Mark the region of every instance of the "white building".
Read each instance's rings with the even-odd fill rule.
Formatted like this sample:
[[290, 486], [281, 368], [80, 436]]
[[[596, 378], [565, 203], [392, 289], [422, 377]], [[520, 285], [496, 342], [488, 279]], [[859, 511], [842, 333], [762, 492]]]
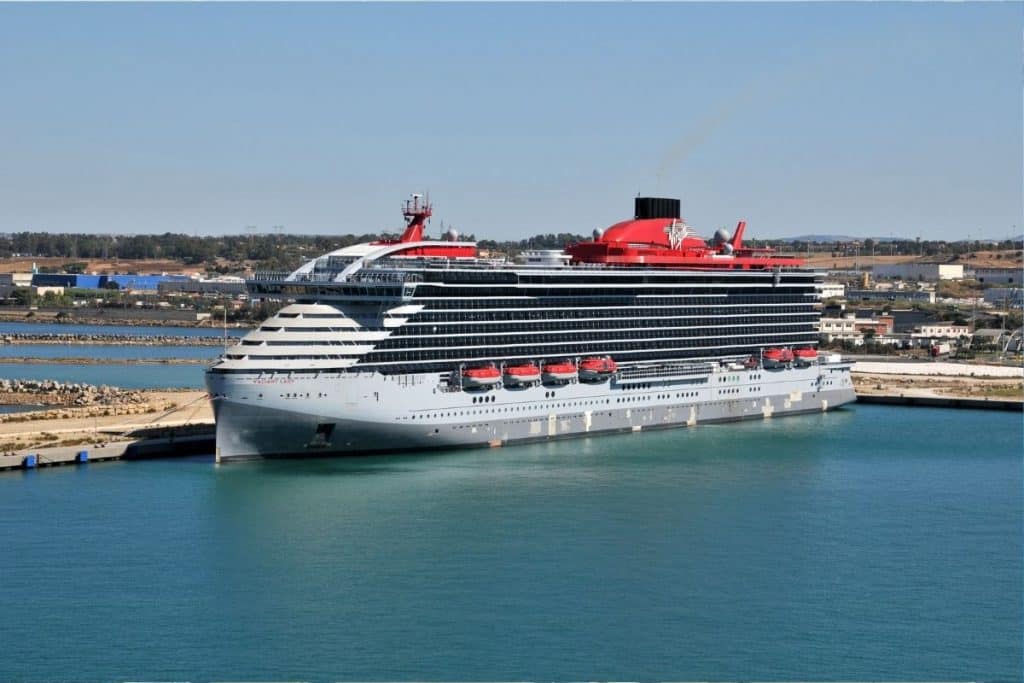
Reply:
[[938, 323], [923, 324], [911, 334], [912, 337], [942, 339], [954, 339], [970, 335], [970, 328], [966, 325], [959, 325], [949, 322], [940, 322]]
[[821, 317], [819, 327], [819, 334], [825, 337], [829, 341], [836, 339], [851, 339], [860, 337], [856, 324], [856, 320], [854, 316], [839, 318], [831, 318]]
[[876, 340], [892, 334], [894, 326], [894, 318], [890, 315], [882, 315], [871, 318], [858, 318], [853, 314], [845, 314], [842, 318], [822, 317], [819, 323], [819, 334], [828, 342], [836, 340], [863, 340], [865, 333], [870, 332]]
[[931, 281], [957, 279], [964, 279], [964, 269], [963, 264], [912, 263], [886, 264], [873, 265], [872, 274], [875, 278], [895, 278], [907, 280], [918, 280]]
[[14, 287], [29, 287], [32, 283], [32, 273], [0, 273], [0, 285], [8, 285]]
[[829, 282], [824, 282], [816, 286], [818, 287], [819, 293], [819, 297], [823, 300], [835, 298], [845, 298], [845, 285], [839, 283]]

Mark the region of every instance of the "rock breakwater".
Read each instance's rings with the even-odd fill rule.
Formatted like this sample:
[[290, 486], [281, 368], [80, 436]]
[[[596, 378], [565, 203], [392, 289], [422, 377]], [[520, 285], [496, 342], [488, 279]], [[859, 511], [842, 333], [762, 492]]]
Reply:
[[[221, 346], [225, 343], [223, 336], [193, 336], [110, 334], [88, 333], [11, 333], [0, 336], [0, 343], [15, 345], [44, 344], [67, 345], [121, 345], [144, 346]], [[234, 338], [229, 338], [228, 344], [236, 343]]]
[[70, 427], [95, 430], [96, 420], [135, 419], [127, 416], [159, 415], [175, 409], [184, 402], [190, 406], [190, 416], [201, 416], [208, 412], [204, 392], [168, 390], [128, 390], [111, 386], [31, 380], [0, 380], [0, 404], [34, 406], [35, 410], [0, 414], [0, 430], [5, 423], [21, 423], [44, 424], [47, 430], [66, 430]]
[[143, 392], [104, 385], [95, 385], [80, 383], [67, 383], [49, 380], [37, 380], [1, 379], [0, 384], [0, 403], [11, 405], [35, 405], [71, 407], [143, 405], [148, 401]]

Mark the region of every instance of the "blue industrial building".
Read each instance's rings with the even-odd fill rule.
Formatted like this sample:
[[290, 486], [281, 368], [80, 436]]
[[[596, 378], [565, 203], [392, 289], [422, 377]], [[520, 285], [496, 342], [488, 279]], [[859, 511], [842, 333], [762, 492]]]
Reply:
[[119, 289], [150, 291], [157, 291], [161, 282], [188, 281], [190, 277], [179, 275], [134, 275], [128, 274], [100, 275], [36, 273], [32, 277], [32, 285], [84, 289], [104, 289], [109, 287], [111, 283], [116, 283]]
[[106, 275], [76, 275], [73, 287], [85, 289], [99, 289], [104, 286], [106, 279]]

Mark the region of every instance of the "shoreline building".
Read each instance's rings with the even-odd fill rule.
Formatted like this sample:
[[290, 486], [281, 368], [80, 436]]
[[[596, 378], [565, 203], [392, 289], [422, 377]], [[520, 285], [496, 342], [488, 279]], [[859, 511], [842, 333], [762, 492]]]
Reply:
[[911, 333], [911, 337], [920, 338], [943, 339], [956, 339], [962, 337], [967, 337], [971, 335], [970, 327], [967, 325], [961, 325], [950, 322], [934, 322], [936, 323], [923, 324], [918, 327]]
[[884, 278], [910, 280], [929, 281], [963, 279], [965, 275], [964, 266], [960, 264], [949, 264], [908, 262], [895, 264], [878, 264], [873, 266], [872, 273], [875, 278]]

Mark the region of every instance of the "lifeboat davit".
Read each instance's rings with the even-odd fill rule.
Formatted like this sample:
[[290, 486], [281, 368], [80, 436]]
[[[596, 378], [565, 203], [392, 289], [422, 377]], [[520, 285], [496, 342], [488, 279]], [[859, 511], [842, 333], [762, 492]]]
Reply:
[[541, 375], [540, 369], [532, 363], [506, 366], [504, 370], [505, 380], [505, 384], [515, 386], [529, 384], [538, 381]]
[[464, 387], [469, 388], [481, 388], [493, 386], [497, 384], [501, 381], [501, 372], [497, 367], [491, 366], [485, 366], [483, 367], [469, 368], [462, 370], [462, 382]]
[[545, 364], [543, 371], [543, 381], [548, 382], [563, 383], [571, 381], [577, 377], [577, 367], [571, 362], [567, 361]]
[[794, 358], [793, 352], [788, 348], [772, 348], [764, 351], [762, 357], [765, 368], [783, 367], [792, 362]]
[[794, 351], [796, 362], [802, 365], [808, 365], [813, 363], [817, 360], [818, 356], [816, 349], [812, 348], [799, 348]]
[[594, 382], [601, 382], [606, 380], [617, 371], [617, 366], [613, 359], [608, 356], [596, 357], [586, 358], [581, 361], [579, 368], [579, 377], [581, 381]]

